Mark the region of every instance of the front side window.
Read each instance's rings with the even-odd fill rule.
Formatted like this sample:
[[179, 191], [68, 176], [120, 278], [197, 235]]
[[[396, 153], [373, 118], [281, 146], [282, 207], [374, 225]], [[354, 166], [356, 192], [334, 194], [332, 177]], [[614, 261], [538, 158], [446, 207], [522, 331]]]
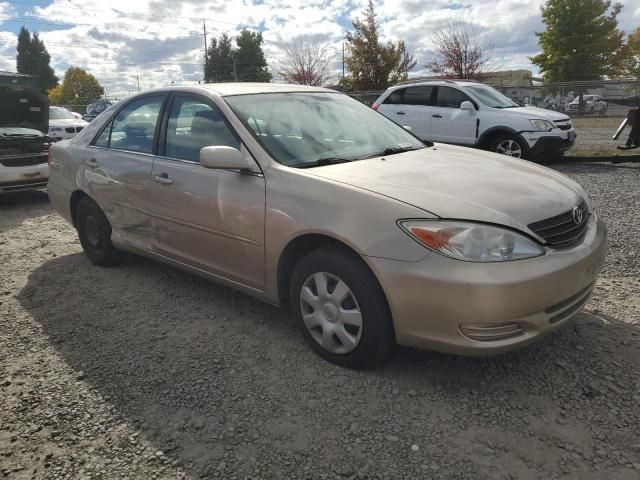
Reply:
[[400, 149], [419, 149], [425, 146], [421, 141], [387, 118], [359, 102], [339, 93], [306, 92], [302, 93], [272, 93], [229, 96], [224, 98], [237, 115], [253, 132], [256, 138], [277, 162], [293, 167], [325, 160], [330, 161], [341, 160], [346, 161], [359, 160], [381, 155]]
[[465, 101], [470, 101], [470, 98], [465, 94], [459, 90], [451, 87], [439, 86], [437, 94], [437, 107], [456, 108], [460, 108], [460, 104]]
[[164, 97], [162, 96], [155, 96], [151, 97], [144, 97], [133, 101], [128, 104], [114, 117], [108, 144], [109, 148], [125, 150], [149, 154], [153, 152], [153, 143], [156, 126]]
[[475, 85], [467, 87], [470, 92], [483, 104], [492, 108], [512, 108], [521, 106], [497, 90], [487, 85]]
[[217, 107], [193, 98], [176, 96], [173, 101], [170, 111], [166, 137], [165, 156], [199, 162], [199, 151], [204, 147], [211, 146], [228, 146], [240, 149], [240, 143], [238, 139], [226, 123], [224, 116]]

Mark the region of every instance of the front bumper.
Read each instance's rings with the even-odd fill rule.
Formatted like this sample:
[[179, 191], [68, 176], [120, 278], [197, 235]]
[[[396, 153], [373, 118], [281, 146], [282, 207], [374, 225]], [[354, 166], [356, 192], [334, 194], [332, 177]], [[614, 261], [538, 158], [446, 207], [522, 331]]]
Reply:
[[367, 257], [367, 261], [376, 274], [386, 294], [393, 316], [396, 339], [399, 344], [449, 353], [475, 356], [492, 355], [512, 350], [534, 342], [545, 334], [561, 327], [578, 312], [588, 299], [604, 261], [607, 235], [605, 225], [593, 215], [581, 243], [569, 249], [559, 250], [549, 249], [544, 256], [532, 259], [501, 263], [483, 264], [458, 261], [432, 252], [421, 262], [406, 262]]
[[572, 127], [571, 129], [562, 131], [558, 134], [554, 133], [524, 132], [520, 134], [527, 145], [529, 150], [529, 158], [538, 159], [560, 154], [570, 149], [574, 146], [577, 135], [575, 131]]
[[47, 186], [49, 172], [49, 168], [47, 163], [37, 165], [17, 167], [7, 167], [0, 165], [0, 193], [4, 193], [13, 191], [43, 188]]

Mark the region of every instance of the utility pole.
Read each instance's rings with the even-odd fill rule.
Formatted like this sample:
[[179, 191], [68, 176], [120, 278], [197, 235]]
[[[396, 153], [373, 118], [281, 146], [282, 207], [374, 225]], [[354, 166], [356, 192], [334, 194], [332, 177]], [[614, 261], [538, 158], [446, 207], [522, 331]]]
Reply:
[[138, 90], [138, 92], [140, 92], [140, 88], [139, 75], [136, 75], [137, 84]]
[[234, 80], [235, 82], [239, 81], [237, 79], [236, 62], [235, 56], [234, 54], [233, 65], [233, 70]]
[[345, 43], [343, 40], [342, 45], [342, 88], [344, 92], [345, 84], [344, 86], [345, 70]]

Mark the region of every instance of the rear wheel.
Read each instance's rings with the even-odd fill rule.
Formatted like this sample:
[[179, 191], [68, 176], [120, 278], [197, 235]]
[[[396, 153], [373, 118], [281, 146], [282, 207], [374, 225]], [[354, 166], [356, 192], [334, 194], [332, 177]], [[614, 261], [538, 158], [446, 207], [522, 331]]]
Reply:
[[125, 254], [115, 248], [111, 242], [111, 235], [112, 231], [110, 223], [98, 205], [89, 198], [85, 197], [79, 201], [76, 211], [76, 226], [81, 244], [86, 255], [92, 263], [101, 266], [111, 266], [121, 262]]
[[491, 151], [516, 158], [525, 159], [527, 156], [527, 152], [525, 147], [519, 139], [516, 136], [509, 134], [499, 136], [491, 145], [490, 148]]
[[313, 350], [326, 360], [339, 365], [352, 368], [371, 368], [384, 363], [392, 353], [395, 342], [391, 318], [385, 296], [377, 281], [364, 263], [355, 255], [337, 248], [323, 248], [310, 253], [301, 260], [295, 268], [291, 279], [290, 298], [293, 313], [305, 338]]

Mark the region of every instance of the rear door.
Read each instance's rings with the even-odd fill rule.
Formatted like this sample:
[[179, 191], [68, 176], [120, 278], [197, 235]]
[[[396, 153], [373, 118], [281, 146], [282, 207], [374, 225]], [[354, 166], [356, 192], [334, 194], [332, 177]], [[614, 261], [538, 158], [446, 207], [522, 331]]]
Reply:
[[159, 128], [159, 117], [166, 95], [162, 94], [155, 94], [137, 98], [124, 106], [105, 126], [90, 147], [82, 150], [83, 172], [89, 193], [109, 218], [116, 236], [129, 243], [148, 250], [152, 249], [152, 222], [149, 213], [148, 191], [150, 187], [156, 132]]
[[448, 86], [437, 86], [435, 104], [431, 109], [431, 140], [438, 142], [449, 143], [463, 145], [475, 145], [476, 139], [476, 132], [478, 115], [476, 110], [471, 111], [467, 110], [460, 110], [460, 104], [465, 101], [470, 101], [475, 104], [473, 100], [463, 92], [456, 88]]
[[430, 140], [431, 109], [433, 89], [433, 86], [415, 86], [396, 90], [390, 94], [380, 106], [378, 110], [386, 116], [402, 126], [409, 126], [415, 135], [424, 140]]

